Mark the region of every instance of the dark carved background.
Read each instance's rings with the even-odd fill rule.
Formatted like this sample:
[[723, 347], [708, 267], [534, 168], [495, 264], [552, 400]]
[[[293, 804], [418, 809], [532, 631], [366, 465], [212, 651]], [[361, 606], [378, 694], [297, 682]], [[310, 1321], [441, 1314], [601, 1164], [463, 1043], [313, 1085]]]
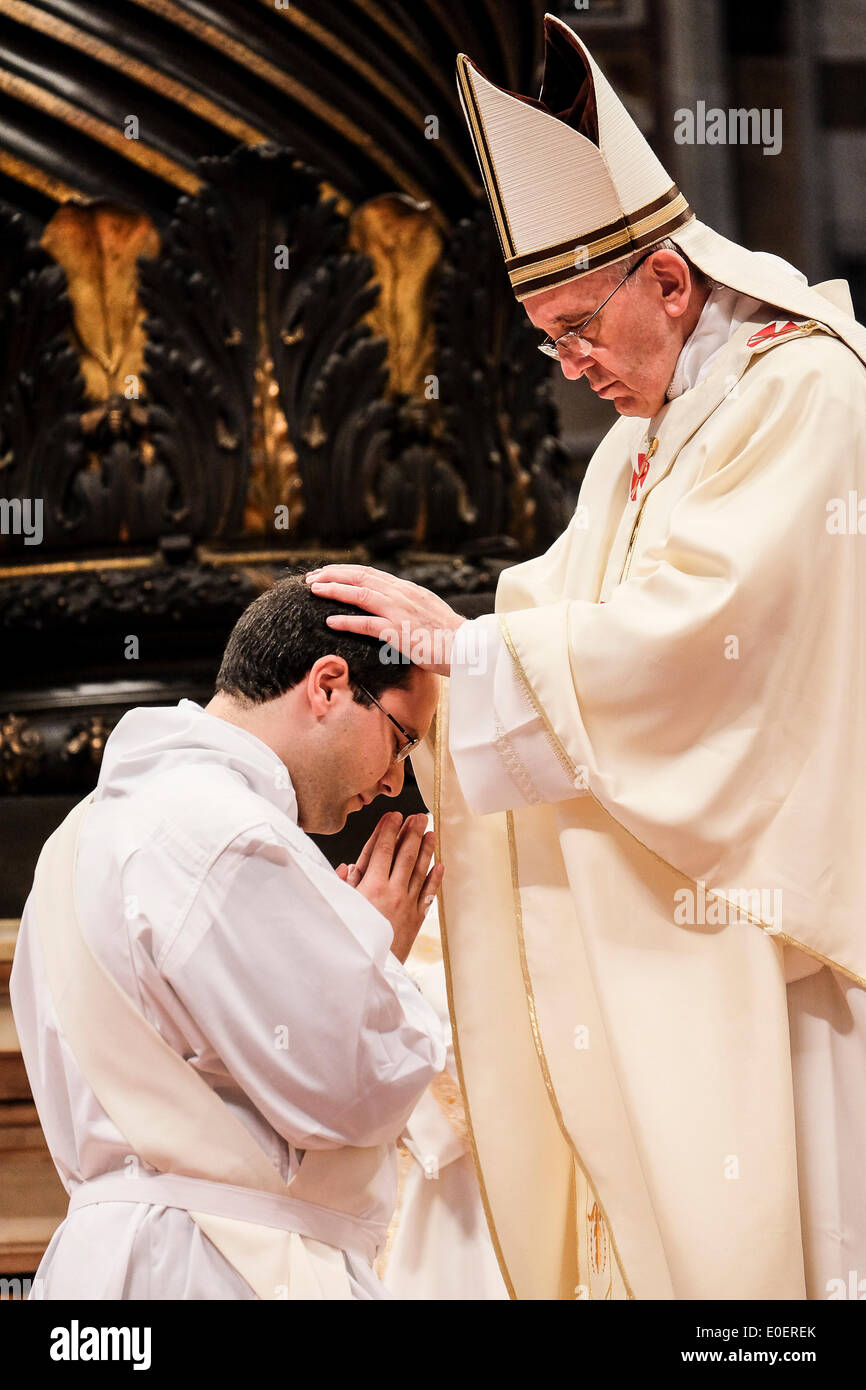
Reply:
[[537, 67], [542, 5], [321, 3], [304, 8], [224, 1], [207, 9], [173, 0], [35, 5], [1, 0], [1, 83], [7, 99], [0, 129], [0, 496], [42, 501], [42, 543], [33, 545], [9, 523], [0, 535], [0, 826], [18, 845], [0, 889], [0, 917], [20, 912], [38, 846], [69, 805], [94, 784], [105, 739], [125, 710], [136, 704], [208, 699], [226, 635], [243, 607], [286, 568], [331, 555], [357, 555], [426, 583], [471, 613], [488, 610], [501, 567], [545, 547], [563, 529], [582, 471], [558, 441], [548, 365], [535, 350], [536, 334], [510, 293], [458, 103], [453, 58], [462, 48], [515, 90], [531, 87]]

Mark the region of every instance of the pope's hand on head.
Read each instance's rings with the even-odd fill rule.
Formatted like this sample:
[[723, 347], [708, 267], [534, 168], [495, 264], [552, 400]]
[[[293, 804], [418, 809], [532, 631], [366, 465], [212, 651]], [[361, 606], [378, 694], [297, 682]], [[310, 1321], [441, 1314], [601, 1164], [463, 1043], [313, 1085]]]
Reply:
[[446, 603], [428, 590], [407, 580], [365, 566], [351, 565], [328, 565], [307, 575], [306, 580], [315, 595], [362, 608], [363, 614], [330, 616], [326, 623], [335, 630], [347, 631], [373, 637], [390, 644], [416, 665], [440, 675], [449, 675], [454, 634], [465, 620]]

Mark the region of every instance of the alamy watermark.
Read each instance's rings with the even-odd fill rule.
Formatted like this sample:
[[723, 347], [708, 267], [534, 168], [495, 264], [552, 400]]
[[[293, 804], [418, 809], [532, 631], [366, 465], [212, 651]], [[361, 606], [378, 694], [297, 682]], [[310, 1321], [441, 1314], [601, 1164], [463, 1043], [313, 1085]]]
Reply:
[[674, 114], [674, 139], [676, 144], [739, 145], [749, 144], [762, 146], [764, 155], [777, 155], [782, 149], [782, 110], [778, 108], [708, 108], [705, 101], [699, 100], [694, 108], [678, 108]]
[[782, 890], [778, 888], [735, 888], [707, 891], [705, 883], [699, 880], [695, 889], [683, 888], [675, 891], [673, 920], [676, 925], [721, 925], [732, 924], [744, 917], [760, 924], [768, 934], [779, 934], [782, 929]]
[[841, 1278], [832, 1278], [826, 1281], [825, 1288], [828, 1301], [850, 1300], [857, 1301], [866, 1301], [866, 1278], [860, 1278], [858, 1270], [848, 1270], [847, 1279]]
[[69, 1326], [56, 1326], [51, 1332], [50, 1358], [55, 1361], [132, 1361], [134, 1370], [148, 1370], [151, 1365], [151, 1327], [131, 1327], [81, 1326], [78, 1319], [73, 1319]]
[[[384, 628], [379, 639], [383, 644], [378, 655], [383, 664], [413, 663], [425, 667], [446, 667], [450, 665], [456, 633], [445, 629], [436, 629], [432, 631], [413, 630], [410, 621], [403, 621], [399, 627]], [[459, 647], [455, 654], [471, 675], [484, 675], [488, 668], [488, 656], [486, 636], [475, 623], [466, 623], [460, 630]]]
[[11, 1277], [0, 1277], [0, 1301], [18, 1301], [31, 1300], [36, 1301], [44, 1298], [44, 1281], [38, 1277], [33, 1278], [15, 1276]]
[[849, 489], [847, 499], [839, 498], [830, 498], [826, 504], [827, 517], [825, 524], [827, 533], [833, 535], [866, 535], [866, 496], [861, 496], [855, 489]]
[[24, 545], [40, 545], [43, 538], [43, 498], [0, 498], [0, 535], [24, 535]]

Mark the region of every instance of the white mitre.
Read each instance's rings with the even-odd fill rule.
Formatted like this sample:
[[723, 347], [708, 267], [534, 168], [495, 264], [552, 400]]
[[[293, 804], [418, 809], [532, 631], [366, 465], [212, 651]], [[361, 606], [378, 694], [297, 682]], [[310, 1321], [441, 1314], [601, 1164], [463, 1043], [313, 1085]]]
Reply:
[[717, 282], [801, 318], [823, 324], [840, 337], [866, 362], [866, 330], [855, 321], [846, 281], [834, 281], [817, 288], [799, 283], [779, 266], [725, 238], [700, 222], [578, 36], [560, 19], [545, 15], [545, 64], [539, 99], [513, 93], [490, 82], [466, 55], [458, 56], [457, 73], [461, 100], [492, 209], [509, 278], [519, 301], [622, 260], [662, 239], [669, 237], [693, 264]]

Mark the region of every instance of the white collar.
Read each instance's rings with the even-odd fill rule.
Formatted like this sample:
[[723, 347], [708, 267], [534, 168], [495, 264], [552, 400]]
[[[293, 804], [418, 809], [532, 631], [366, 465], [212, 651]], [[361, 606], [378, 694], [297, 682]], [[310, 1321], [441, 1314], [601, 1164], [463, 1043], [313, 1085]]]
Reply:
[[[692, 333], [683, 345], [666, 396], [666, 400], [673, 400], [708, 377], [716, 358], [728, 341], [744, 322], [772, 322], [778, 313], [776, 308], [721, 284], [716, 284], [707, 298], [698, 321]], [[806, 277], [785, 261], [768, 253], [758, 253], [767, 261], [784, 270], [803, 284], [808, 284]]]
[[182, 698], [177, 709], [188, 708], [204, 716], [198, 727], [203, 741], [218, 749], [233, 752], [232, 764], [238, 767], [256, 793], [265, 797], [297, 823], [298, 819], [297, 800], [288, 769], [273, 749], [252, 732], [210, 713], [194, 701]]
[[265, 798], [296, 823], [298, 819], [297, 799], [288, 771], [274, 750], [254, 734], [212, 714], [190, 699], [181, 699], [177, 706], [137, 707], [124, 714], [106, 742], [99, 774], [99, 795], [118, 795], [135, 788], [142, 777], [199, 764], [220, 764], [241, 776], [256, 794]]

